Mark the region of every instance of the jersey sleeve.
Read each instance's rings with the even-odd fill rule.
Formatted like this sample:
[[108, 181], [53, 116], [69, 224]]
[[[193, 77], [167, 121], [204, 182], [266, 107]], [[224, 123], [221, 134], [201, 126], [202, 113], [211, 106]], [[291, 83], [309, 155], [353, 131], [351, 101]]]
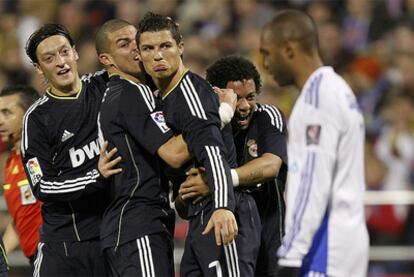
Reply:
[[201, 164], [206, 170], [206, 175], [209, 187], [213, 194], [213, 209], [226, 208], [233, 211], [235, 207], [232, 181], [230, 171], [230, 167], [226, 158], [227, 151], [220, 128], [221, 124], [218, 112], [218, 108], [219, 104], [217, 96], [209, 85], [201, 80], [191, 79], [188, 74], [181, 83], [181, 90], [184, 100], [181, 107], [176, 109], [181, 121], [183, 124], [183, 136], [190, 150], [193, 154], [197, 162]]
[[97, 159], [96, 166], [91, 168], [87, 171], [82, 167], [75, 168], [67, 171], [61, 170], [55, 167], [53, 159], [52, 148], [48, 140], [46, 132], [47, 128], [36, 114], [26, 113], [23, 126], [21, 150], [22, 162], [32, 190], [36, 198], [44, 202], [48, 201], [63, 202], [71, 201], [79, 198], [84, 195], [92, 193], [105, 188], [107, 183], [100, 176], [97, 166]]
[[81, 76], [81, 80], [88, 83], [94, 83], [94, 85], [102, 96], [105, 92], [107, 88], [107, 84], [109, 81], [109, 77], [108, 72], [104, 69], [102, 70], [96, 71], [96, 72], [92, 74], [93, 73], [86, 74]]
[[156, 109], [155, 99], [152, 92], [148, 86], [142, 85], [138, 85], [128, 81], [124, 81], [126, 82], [123, 87], [123, 93], [121, 105], [122, 122], [124, 122], [126, 129], [135, 141], [152, 154], [156, 154], [157, 150], [173, 136], [172, 132], [167, 125], [162, 111]]
[[282, 159], [282, 161], [287, 165], [287, 128], [285, 118], [283, 114], [280, 110], [273, 106], [267, 105], [262, 106], [262, 111], [258, 114], [256, 119], [259, 127], [258, 134], [259, 145], [258, 154], [262, 155], [265, 153], [270, 153], [275, 155]]
[[336, 160], [336, 151], [341, 130], [332, 118], [332, 114], [323, 109], [302, 105], [300, 115], [298, 112], [295, 119], [291, 119], [288, 150], [289, 166], [287, 192], [286, 234], [278, 251], [279, 264], [283, 266], [301, 266], [304, 257], [310, 250], [314, 238], [321, 235], [327, 231], [326, 220]]

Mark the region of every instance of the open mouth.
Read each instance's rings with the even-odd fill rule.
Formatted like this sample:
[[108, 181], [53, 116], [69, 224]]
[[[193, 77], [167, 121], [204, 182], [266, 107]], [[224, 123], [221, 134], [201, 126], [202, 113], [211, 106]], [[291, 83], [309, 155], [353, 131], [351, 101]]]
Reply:
[[67, 75], [65, 74], [69, 73], [70, 69], [61, 69], [63, 70], [59, 70], [57, 74], [60, 76]]
[[250, 114], [249, 114], [245, 116], [238, 115], [236, 119], [237, 119], [237, 122], [240, 126], [244, 126], [248, 125], [250, 117]]

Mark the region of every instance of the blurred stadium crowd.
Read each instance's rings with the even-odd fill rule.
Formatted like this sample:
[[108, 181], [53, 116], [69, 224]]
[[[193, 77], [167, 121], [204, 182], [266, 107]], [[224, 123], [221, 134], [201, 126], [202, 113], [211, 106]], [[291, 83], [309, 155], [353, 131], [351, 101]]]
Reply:
[[[95, 71], [100, 68], [95, 51], [94, 32], [102, 23], [111, 18], [122, 18], [136, 25], [146, 11], [152, 11], [170, 16], [179, 22], [186, 46], [184, 61], [192, 71], [204, 76], [205, 70], [216, 58], [235, 53], [248, 57], [260, 68], [259, 41], [260, 29], [278, 9], [289, 7], [304, 9], [315, 19], [319, 28], [321, 53], [325, 63], [334, 67], [351, 85], [358, 99], [366, 121], [366, 175], [368, 190], [413, 190], [414, 183], [414, 0], [333, 0], [329, 1], [297, 0], [276, 0], [270, 1], [244, 0], [81, 0], [1, 0], [0, 5], [0, 89], [9, 84], [30, 84], [40, 92], [45, 91], [45, 82], [34, 71], [23, 49], [29, 35], [44, 23], [56, 22], [65, 25], [74, 37], [79, 55], [79, 70], [81, 74]], [[367, 206], [367, 220], [371, 238], [371, 245], [414, 245], [414, 206]], [[279, 106], [288, 116], [297, 92], [288, 88], [279, 88], [269, 76], [262, 71], [264, 86], [259, 101]], [[412, 263], [394, 263], [371, 265], [371, 273], [401, 271], [414, 272]], [[3, 215], [0, 225], [0, 231], [8, 222]], [[177, 237], [183, 239], [185, 230], [177, 230]], [[0, 151], [8, 151], [3, 143]]]

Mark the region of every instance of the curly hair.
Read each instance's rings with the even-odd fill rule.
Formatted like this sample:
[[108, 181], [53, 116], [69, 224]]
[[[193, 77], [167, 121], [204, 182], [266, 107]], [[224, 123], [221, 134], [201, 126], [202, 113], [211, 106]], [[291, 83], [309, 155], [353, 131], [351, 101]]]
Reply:
[[165, 30], [169, 30], [172, 36], [178, 45], [182, 40], [182, 36], [179, 30], [177, 23], [173, 21], [170, 17], [158, 14], [151, 12], [147, 12], [143, 18], [138, 25], [138, 29], [136, 35], [136, 40], [138, 45], [139, 43], [141, 34], [145, 32], [157, 32]]
[[237, 81], [248, 80], [253, 79], [256, 87], [256, 92], [259, 94], [261, 90], [262, 84], [259, 72], [253, 63], [247, 59], [240, 56], [232, 55], [221, 58], [216, 61], [210, 66], [206, 69], [206, 77], [207, 81], [214, 86], [221, 88], [226, 88], [228, 81]]

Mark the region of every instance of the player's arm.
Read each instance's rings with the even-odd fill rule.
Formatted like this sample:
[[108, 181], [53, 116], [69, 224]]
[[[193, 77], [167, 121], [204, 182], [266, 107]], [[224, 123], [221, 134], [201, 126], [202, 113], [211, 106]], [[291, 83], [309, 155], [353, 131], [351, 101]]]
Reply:
[[328, 114], [316, 109], [302, 110], [304, 124], [301, 124], [302, 132], [305, 136], [301, 139], [292, 138], [290, 142], [292, 149], [296, 149], [296, 151], [292, 151], [289, 157], [289, 162], [298, 166], [297, 172], [292, 173], [287, 186], [287, 201], [288, 211], [286, 217], [286, 233], [281, 246], [278, 251], [279, 261], [279, 266], [284, 267], [301, 267], [304, 256], [308, 253], [316, 232], [326, 224], [328, 216], [327, 212], [332, 183], [332, 177], [334, 170], [336, 158], [336, 149], [338, 145], [340, 131], [337, 123], [336, 125]]
[[149, 88], [144, 85], [137, 85], [125, 80], [122, 89], [124, 90], [121, 105], [123, 106], [122, 113], [123, 121], [129, 134], [145, 149], [151, 153], [156, 154], [169, 165], [174, 168], [178, 168], [191, 158], [186, 144], [181, 135], [177, 136], [173, 136], [172, 132], [165, 122], [164, 116], [162, 111], [156, 110], [155, 98]]
[[220, 130], [221, 123], [218, 113], [218, 99], [213, 90], [206, 85], [193, 82], [187, 76], [186, 81], [189, 85], [186, 92], [188, 97], [183, 107], [178, 107], [179, 111], [179, 116], [184, 124], [184, 128], [183, 132], [184, 138], [195, 158], [206, 170], [206, 176], [209, 188], [212, 193], [213, 207], [214, 211], [206, 228], [204, 234], [214, 228], [217, 245], [221, 245], [221, 232], [224, 232], [224, 241], [226, 244], [233, 240], [237, 232], [237, 224], [234, 217], [233, 211], [235, 205], [230, 168], [225, 158], [226, 154], [226, 150]]
[[181, 135], [177, 136], [174, 136], [165, 143], [158, 148], [157, 153], [160, 157], [163, 160], [170, 166], [173, 168], [179, 168], [183, 165], [190, 160], [190, 154], [187, 145]]
[[21, 150], [21, 154], [23, 163], [28, 180], [35, 197], [43, 202], [50, 201], [66, 202], [71, 201], [105, 188], [106, 184], [98, 171], [97, 166], [86, 172], [80, 167], [65, 171], [60, 170], [54, 166], [54, 155], [51, 149], [52, 148], [48, 141], [46, 132], [48, 129], [42, 123], [35, 113], [25, 115], [23, 127]]
[[[251, 186], [274, 179], [278, 174], [280, 168], [283, 162], [278, 156], [270, 153], [266, 153], [255, 159], [250, 161], [242, 166], [235, 169], [231, 169], [231, 173], [233, 178], [233, 186]], [[179, 196], [185, 201], [192, 199], [193, 203], [195, 203], [202, 197], [208, 195], [209, 189], [205, 178], [203, 178], [203, 173], [197, 168], [193, 168], [187, 172], [188, 176], [185, 182], [180, 185]]]
[[3, 241], [6, 253], [8, 254], [19, 246], [19, 238], [13, 222], [14, 221], [10, 221], [6, 228], [6, 229], [3, 235]]
[[[254, 159], [235, 169], [231, 169], [233, 180], [233, 186], [251, 186], [271, 180], [278, 176], [279, 171], [283, 163], [287, 163], [286, 137], [287, 132], [286, 123], [283, 113], [273, 106], [265, 106], [266, 109], [258, 113], [255, 119], [259, 127], [258, 134], [258, 143], [260, 146], [258, 153], [259, 157]], [[201, 174], [200, 169], [193, 168], [186, 173], [190, 176], [197, 176], [197, 178], [188, 178], [181, 186], [180, 193], [182, 199], [186, 200], [200, 197], [205, 194], [205, 189], [207, 185], [204, 178], [201, 178]]]
[[[233, 176], [238, 175], [233, 180], [233, 186], [250, 186], [254, 185], [274, 179], [278, 175], [282, 162], [281, 158], [271, 153], [264, 153], [263, 155], [257, 158], [250, 161], [242, 166], [235, 169], [232, 173]], [[236, 180], [238, 180], [238, 185], [236, 181]]]
[[268, 181], [276, 178], [283, 163], [287, 164], [287, 131], [285, 118], [282, 112], [274, 106], [264, 105], [255, 117], [258, 127], [258, 141], [259, 149], [257, 149], [258, 157], [233, 170], [232, 169], [233, 179], [233, 185], [237, 186], [237, 179], [240, 186], [249, 186]]
[[[158, 149], [157, 154], [169, 165], [174, 168], [178, 168], [188, 162], [190, 158], [190, 154], [187, 146], [181, 134], [180, 136], [175, 136], [168, 141]], [[214, 90], [218, 95], [221, 103], [219, 107], [219, 112], [221, 123], [221, 129], [230, 122], [234, 114], [235, 109], [237, 101], [237, 96], [232, 89], [220, 89], [215, 87]]]

